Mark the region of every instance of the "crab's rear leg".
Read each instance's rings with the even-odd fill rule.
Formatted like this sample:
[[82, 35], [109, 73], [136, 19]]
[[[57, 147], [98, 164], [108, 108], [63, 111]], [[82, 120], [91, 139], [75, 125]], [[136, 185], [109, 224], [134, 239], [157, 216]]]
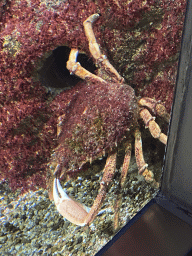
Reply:
[[123, 164], [121, 172], [120, 184], [119, 185], [120, 187], [118, 192], [117, 197], [114, 208], [115, 212], [114, 221], [114, 229], [117, 230], [118, 230], [119, 226], [119, 212], [122, 202], [122, 197], [123, 191], [125, 184], [126, 179], [129, 167], [129, 165], [131, 157], [131, 148], [132, 150], [131, 142], [132, 141], [128, 140], [126, 145], [125, 148], [125, 155]]
[[114, 80], [116, 80], [122, 83], [124, 80], [124, 78], [120, 76], [116, 69], [112, 66], [108, 60], [105, 55], [102, 55], [97, 42], [93, 31], [92, 24], [98, 19], [100, 15], [98, 14], [94, 14], [90, 16], [89, 16], [83, 23], [86, 36], [89, 42], [89, 49], [97, 64], [103, 68], [108, 73], [116, 79]]
[[166, 110], [166, 109], [160, 102], [148, 97], [145, 97], [141, 98], [138, 102], [139, 105], [145, 107], [149, 108], [155, 116], [156, 115], [157, 115], [161, 117], [168, 123], [169, 123], [170, 119], [170, 115]]
[[144, 97], [145, 98], [141, 98], [138, 102], [139, 106], [141, 106], [140, 112], [140, 116], [143, 120], [147, 129], [148, 127], [151, 134], [154, 138], [159, 139], [162, 143], [166, 145], [167, 143], [167, 136], [163, 133], [162, 133], [160, 128], [158, 124], [155, 121], [155, 117], [152, 116], [148, 110], [149, 109], [155, 115], [157, 115], [164, 119], [167, 123], [170, 121], [170, 116], [166, 109], [160, 102], [153, 99], [152, 98]]
[[154, 179], [154, 175], [153, 172], [148, 170], [148, 166], [145, 162], [143, 155], [142, 144], [141, 133], [137, 127], [135, 130], [135, 153], [136, 161], [138, 169], [138, 173], [141, 175], [143, 175], [146, 181], [152, 185], [152, 187], [157, 188], [159, 187], [159, 183]]
[[145, 127], [148, 128], [152, 136], [160, 141], [164, 144], [166, 145], [167, 143], [167, 136], [163, 133], [162, 133], [160, 128], [158, 124], [155, 121], [155, 117], [152, 116], [149, 111], [145, 108], [144, 108], [140, 110], [140, 116], [143, 120], [145, 124]]
[[103, 177], [101, 182], [100, 185], [100, 189], [98, 194], [91, 208], [89, 209], [83, 205], [77, 202], [66, 194], [63, 189], [62, 189], [58, 179], [56, 178], [55, 178], [53, 186], [53, 195], [56, 206], [60, 214], [71, 222], [77, 225], [83, 226], [88, 224], [92, 222], [98, 213], [101, 206], [106, 195], [108, 188], [109, 185], [113, 178], [115, 172], [116, 164], [116, 153], [111, 153], [111, 154], [107, 159], [104, 169]]

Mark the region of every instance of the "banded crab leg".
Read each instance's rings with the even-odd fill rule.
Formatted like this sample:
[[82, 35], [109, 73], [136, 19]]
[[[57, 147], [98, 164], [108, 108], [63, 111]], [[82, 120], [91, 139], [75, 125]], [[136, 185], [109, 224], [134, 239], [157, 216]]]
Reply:
[[121, 172], [120, 184], [119, 185], [120, 189], [119, 189], [115, 203], [114, 210], [115, 210], [114, 223], [114, 230], [118, 230], [119, 226], [119, 210], [121, 206], [122, 202], [122, 196], [128, 171], [131, 157], [131, 151], [132, 147], [131, 142], [132, 141], [128, 140], [126, 145], [125, 148], [125, 155]]
[[108, 187], [113, 178], [115, 172], [116, 164], [116, 153], [112, 153], [108, 156], [103, 172], [103, 176], [102, 180], [100, 184], [100, 189], [98, 194], [91, 208], [89, 208], [77, 202], [66, 194], [62, 188], [60, 184], [58, 177], [54, 179], [53, 190], [53, 196], [57, 209], [61, 215], [67, 219], [71, 222], [77, 225], [83, 226], [88, 224], [92, 222], [95, 218], [98, 213], [107, 193]]
[[[93, 14], [85, 20], [83, 24], [86, 36], [89, 42], [89, 49], [93, 57], [96, 61], [96, 63], [108, 73], [116, 80], [114, 81], [122, 82], [120, 83], [124, 82], [124, 78], [120, 76], [120, 75], [115, 68], [111, 65], [106, 56], [101, 54], [98, 43], [97, 42], [93, 31], [92, 24], [97, 20], [100, 15], [98, 14]], [[78, 51], [76, 48], [72, 48], [70, 53], [68, 62], [67, 63], [67, 69], [69, 70], [70, 74], [74, 74], [79, 77], [85, 80], [93, 79], [100, 82], [105, 83], [107, 82], [101, 78], [100, 77], [95, 75], [83, 68], [79, 62], [77, 62], [77, 59]]]
[[142, 144], [141, 133], [137, 127], [135, 130], [135, 153], [136, 161], [138, 169], [138, 173], [141, 175], [143, 175], [147, 183], [150, 183], [152, 187], [158, 188], [159, 187], [159, 183], [155, 181], [153, 172], [147, 169], [148, 165], [147, 163], [146, 165], [143, 155]]
[[159, 102], [161, 101], [157, 101], [151, 98], [146, 97], [142, 97], [144, 98], [141, 98], [138, 102], [139, 105], [145, 107], [149, 108], [155, 116], [156, 115], [157, 115], [161, 117], [168, 123], [169, 123], [170, 119], [170, 115], [166, 110], [166, 108]]
[[148, 128], [151, 134], [155, 139], [160, 139], [158, 140], [162, 142], [162, 143], [166, 145], [167, 143], [167, 136], [163, 133], [162, 133], [160, 128], [158, 124], [155, 121], [155, 117], [152, 116], [148, 110], [144, 108], [140, 110], [140, 116], [144, 122], [145, 123], [145, 127]]
[[93, 31], [92, 24], [98, 19], [100, 15], [96, 13], [90, 16], [83, 22], [85, 33], [89, 43], [89, 49], [93, 57], [96, 61], [96, 63], [108, 73], [115, 79], [115, 81], [122, 83], [124, 82], [124, 78], [120, 76], [120, 75], [117, 71], [110, 63], [105, 55], [101, 54], [101, 52], [98, 44]]
[[150, 109], [154, 114], [159, 116], [163, 118], [166, 122], [169, 122], [170, 118], [170, 116], [167, 112], [165, 108], [160, 102], [150, 98], [146, 97], [139, 99], [138, 103], [141, 107], [140, 112], [140, 116], [143, 120], [147, 129], [148, 127], [151, 134], [154, 138], [159, 139], [162, 143], [166, 145], [167, 143], [167, 136], [163, 133], [162, 133], [160, 128], [158, 124], [155, 121], [155, 117], [152, 116], [148, 109]]
[[106, 81], [99, 77], [93, 74], [84, 68], [83, 68], [79, 62], [77, 62], [78, 50], [76, 48], [72, 48], [70, 52], [69, 59], [66, 66], [69, 71], [71, 75], [74, 74], [79, 77], [85, 80], [93, 79], [99, 82], [106, 83]]

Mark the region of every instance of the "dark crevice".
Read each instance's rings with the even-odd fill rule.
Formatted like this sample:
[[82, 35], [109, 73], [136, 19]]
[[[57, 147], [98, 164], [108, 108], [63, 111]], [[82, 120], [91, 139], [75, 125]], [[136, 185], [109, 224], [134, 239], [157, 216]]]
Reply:
[[[66, 67], [66, 62], [68, 61], [70, 50], [70, 48], [66, 46], [60, 46], [53, 50], [52, 54], [47, 58], [42, 67], [38, 72], [39, 74], [39, 78], [42, 85], [43, 86], [47, 87], [51, 90], [52, 89], [61, 89], [65, 90], [70, 88], [75, 85], [80, 81], [82, 81], [80, 78], [74, 75], [70, 75], [70, 74]], [[96, 69], [96, 67], [93, 62], [86, 54], [80, 53], [79, 52], [77, 59], [77, 60], [84, 68], [93, 73]]]

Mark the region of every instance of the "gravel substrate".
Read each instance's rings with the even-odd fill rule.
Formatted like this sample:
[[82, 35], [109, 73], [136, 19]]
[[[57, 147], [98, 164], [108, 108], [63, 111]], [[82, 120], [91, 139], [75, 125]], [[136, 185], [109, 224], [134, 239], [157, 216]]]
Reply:
[[[54, 203], [49, 200], [47, 191], [42, 189], [33, 192], [31, 191], [21, 196], [18, 191], [14, 193], [10, 191], [7, 183], [0, 183], [0, 255], [14, 255], [19, 256], [26, 255], [79, 255], [94, 255], [114, 236], [113, 225], [113, 204], [115, 200], [115, 194], [117, 190], [120, 173], [117, 169], [114, 181], [104, 202], [102, 209], [107, 209], [98, 216], [89, 227], [79, 227], [64, 219], [56, 210]], [[157, 191], [144, 181], [141, 177], [137, 175], [137, 168], [134, 157], [132, 157], [129, 174], [123, 194], [122, 203], [120, 211], [120, 215], [121, 227], [125, 224], [148, 202], [156, 195]], [[67, 189], [68, 194], [72, 195], [87, 206], [91, 206], [99, 188], [99, 183], [102, 177], [100, 170], [104, 164], [104, 160], [94, 164], [87, 173], [86, 177], [80, 176], [75, 180], [71, 180], [62, 184], [63, 188]], [[157, 176], [160, 176], [162, 163], [162, 158], [158, 157], [154, 164], [154, 155], [159, 152], [161, 146], [159, 143], [157, 148], [153, 149], [153, 154], [149, 153], [145, 154], [145, 158], [148, 163]]]

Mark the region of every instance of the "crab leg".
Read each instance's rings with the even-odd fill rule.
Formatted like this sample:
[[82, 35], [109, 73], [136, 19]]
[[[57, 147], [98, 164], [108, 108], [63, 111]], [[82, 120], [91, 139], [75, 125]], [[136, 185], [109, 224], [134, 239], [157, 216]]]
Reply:
[[105, 198], [108, 188], [109, 185], [112, 180], [115, 173], [116, 165], [116, 153], [112, 153], [112, 154], [108, 156], [103, 172], [103, 177], [100, 184], [100, 189], [98, 194], [88, 214], [85, 219], [85, 222], [89, 224], [90, 223], [92, 222], [98, 213], [101, 206]]
[[122, 83], [124, 80], [124, 78], [120, 76], [116, 69], [112, 66], [105, 55], [102, 55], [97, 42], [93, 31], [92, 24], [98, 19], [100, 15], [96, 13], [88, 17], [83, 23], [86, 36], [89, 42], [89, 49], [92, 55], [96, 61], [98, 65], [99, 65], [102, 67], [112, 75], [115, 76], [116, 80]]
[[114, 229], [117, 230], [119, 226], [119, 210], [121, 205], [122, 199], [123, 188], [124, 188], [127, 175], [129, 167], [129, 165], [131, 157], [131, 147], [132, 149], [131, 143], [132, 142], [128, 141], [125, 150], [125, 155], [123, 164], [121, 173], [120, 184], [120, 188], [118, 192], [117, 197], [114, 208], [115, 209], [114, 224]]
[[141, 134], [138, 128], [136, 128], [135, 131], [135, 154], [137, 166], [138, 166], [139, 174], [144, 176], [146, 182], [151, 183], [152, 186], [158, 188], [160, 184], [155, 181], [153, 172], [152, 172], [147, 169], [148, 165], [145, 163], [143, 155], [142, 144]]
[[156, 115], [156, 114], [161, 117], [162, 117], [168, 124], [170, 120], [170, 116], [168, 112], [167, 114], [166, 108], [161, 104], [160, 105], [160, 101], [157, 101], [151, 98], [145, 97], [143, 98], [141, 98], [138, 102], [138, 104], [142, 106], [147, 107]]
[[121, 174], [121, 182], [120, 180], [121, 184], [120, 182], [122, 188], [123, 188], [125, 183], [128, 171], [130, 161], [131, 157], [131, 150], [132, 148], [131, 141], [128, 141], [125, 149], [125, 155], [123, 164]]
[[145, 124], [145, 126], [147, 129], [148, 127], [151, 134], [154, 138], [159, 139], [162, 143], [166, 145], [167, 143], [167, 136], [163, 133], [162, 133], [160, 128], [158, 124], [155, 121], [155, 117], [152, 117], [152, 116], [148, 110], [144, 108], [140, 110], [140, 115], [143, 120]]
[[98, 194], [92, 207], [90, 208], [87, 207], [77, 202], [66, 194], [62, 188], [60, 184], [58, 177], [54, 179], [53, 190], [53, 196], [57, 209], [60, 214], [71, 222], [77, 225], [83, 226], [88, 224], [93, 221], [95, 217], [98, 213], [101, 206], [106, 195], [108, 186], [114, 176], [116, 164], [116, 153], [112, 153], [107, 159], [102, 180], [100, 185], [100, 189], [99, 194]]
[[89, 80], [90, 78], [103, 83], [107, 83], [103, 79], [95, 75], [83, 68], [79, 62], [77, 62], [78, 50], [76, 48], [72, 48], [69, 57], [69, 61], [68, 59], [67, 64], [66, 66], [69, 71], [71, 75], [74, 74], [79, 77], [83, 79], [84, 80]]

